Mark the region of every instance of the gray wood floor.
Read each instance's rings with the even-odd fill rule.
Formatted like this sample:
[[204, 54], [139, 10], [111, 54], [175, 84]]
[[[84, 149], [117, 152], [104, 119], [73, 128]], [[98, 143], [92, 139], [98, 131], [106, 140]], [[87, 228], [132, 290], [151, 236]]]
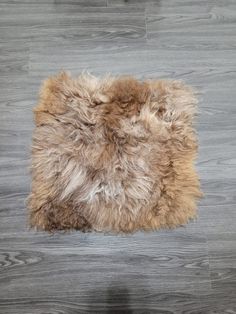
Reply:
[[[141, 0], [1, 0], [0, 7], [0, 204], [0, 314], [146, 313], [187, 313], [236, 314], [236, 103], [236, 0]], [[69, 70], [76, 75], [85, 68], [97, 75], [109, 72], [114, 74], [129, 73], [141, 78], [169, 78], [182, 79], [199, 89], [200, 111], [197, 128], [199, 133], [200, 149], [197, 165], [205, 197], [199, 204], [199, 219], [185, 227], [172, 231], [164, 231], [147, 234], [139, 233], [132, 236], [119, 236], [75, 233], [50, 235], [27, 229], [25, 199], [30, 189], [29, 164], [29, 151], [33, 126], [32, 109], [36, 103], [38, 89], [42, 79], [63, 68]]]

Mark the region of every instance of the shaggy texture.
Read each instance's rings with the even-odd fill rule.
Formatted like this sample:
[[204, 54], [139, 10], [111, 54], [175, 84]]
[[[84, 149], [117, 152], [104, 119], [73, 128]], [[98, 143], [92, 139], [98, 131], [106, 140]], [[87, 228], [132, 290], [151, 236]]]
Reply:
[[78, 229], [85, 231], [133, 232], [139, 230], [153, 230], [161, 228], [172, 228], [186, 223], [196, 215], [196, 200], [201, 196], [198, 177], [193, 165], [197, 150], [196, 135], [192, 125], [197, 102], [190, 88], [178, 81], [156, 80], [138, 81], [131, 77], [111, 77], [97, 78], [88, 74], [83, 74], [74, 79], [64, 72], [46, 80], [42, 87], [38, 104], [34, 109], [36, 128], [33, 135], [32, 152], [32, 190], [28, 200], [31, 225], [43, 230]]

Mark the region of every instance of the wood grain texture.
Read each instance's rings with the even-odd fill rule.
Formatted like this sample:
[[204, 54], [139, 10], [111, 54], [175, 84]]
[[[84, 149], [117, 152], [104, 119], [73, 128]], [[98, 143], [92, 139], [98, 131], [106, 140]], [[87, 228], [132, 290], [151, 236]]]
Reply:
[[[93, 1], [75, 0], [22, 0], [2, 0], [0, 4], [0, 226], [0, 314], [11, 314], [143, 313], [230, 314], [236, 313], [236, 210], [236, 111], [235, 107], [236, 91], [236, 61], [235, 57], [236, 39], [236, 2], [232, 0], [207, 1], [161, 0], [97, 0]], [[33, 128], [32, 109], [36, 103], [38, 91], [42, 79], [62, 69], [70, 70], [74, 76], [86, 69], [98, 75], [110, 72], [114, 74], [132, 74], [140, 78], [162, 78], [181, 79], [194, 86], [199, 92], [199, 115], [196, 126], [199, 136], [199, 156], [196, 163], [205, 196], [199, 204], [199, 218], [185, 227], [174, 230], [146, 234], [140, 233], [130, 236], [119, 236], [73, 232], [50, 235], [28, 229], [25, 201], [30, 189], [30, 179], [29, 172], [31, 135]]]
[[[145, 42], [146, 29], [144, 9], [134, 8], [90, 7], [82, 7], [75, 3], [64, 3], [42, 3], [39, 5], [35, 4], [21, 4], [21, 5], [14, 3], [8, 6], [0, 4], [2, 15], [0, 21], [0, 26], [2, 38], [6, 41], [9, 40], [22, 41], [33, 44], [35, 42], [39, 43], [56, 42], [63, 46], [64, 42], [68, 41], [69, 43], [74, 42], [108, 41], [123, 42]], [[27, 18], [24, 17], [27, 13]]]

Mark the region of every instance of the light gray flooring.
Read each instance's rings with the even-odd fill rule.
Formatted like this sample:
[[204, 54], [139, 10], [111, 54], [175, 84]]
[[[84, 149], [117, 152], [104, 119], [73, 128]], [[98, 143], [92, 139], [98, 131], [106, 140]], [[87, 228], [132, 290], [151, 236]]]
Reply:
[[[236, 313], [236, 105], [236, 0], [145, 0], [87, 0], [1, 0], [0, 7], [0, 314], [142, 313], [229, 314]], [[39, 86], [42, 79], [63, 68], [69, 70], [75, 75], [86, 69], [97, 75], [108, 72], [133, 74], [140, 78], [167, 78], [182, 79], [199, 89], [200, 111], [197, 128], [199, 133], [200, 150], [197, 165], [205, 195], [199, 206], [199, 219], [185, 227], [172, 231], [164, 231], [147, 234], [139, 233], [132, 236], [117, 236], [97, 234], [82, 234], [78, 232], [50, 235], [28, 229], [25, 202], [31, 183], [28, 170], [31, 133], [33, 128], [32, 109], [36, 103]]]

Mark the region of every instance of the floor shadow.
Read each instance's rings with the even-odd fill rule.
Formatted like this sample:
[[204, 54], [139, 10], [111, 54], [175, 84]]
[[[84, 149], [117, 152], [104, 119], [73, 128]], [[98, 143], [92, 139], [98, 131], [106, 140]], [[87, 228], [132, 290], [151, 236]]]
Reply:
[[107, 289], [106, 293], [107, 307], [105, 313], [108, 314], [116, 314], [121, 313], [128, 314], [132, 314], [133, 312], [131, 308], [130, 301], [130, 297], [128, 288], [126, 286], [122, 286], [112, 285]]
[[90, 291], [88, 303], [89, 309], [89, 313], [93, 313], [114, 314], [132, 314], [133, 312], [131, 308], [130, 300], [130, 296], [128, 288], [123, 283], [117, 282], [112, 284], [106, 288], [102, 289], [95, 289]]

